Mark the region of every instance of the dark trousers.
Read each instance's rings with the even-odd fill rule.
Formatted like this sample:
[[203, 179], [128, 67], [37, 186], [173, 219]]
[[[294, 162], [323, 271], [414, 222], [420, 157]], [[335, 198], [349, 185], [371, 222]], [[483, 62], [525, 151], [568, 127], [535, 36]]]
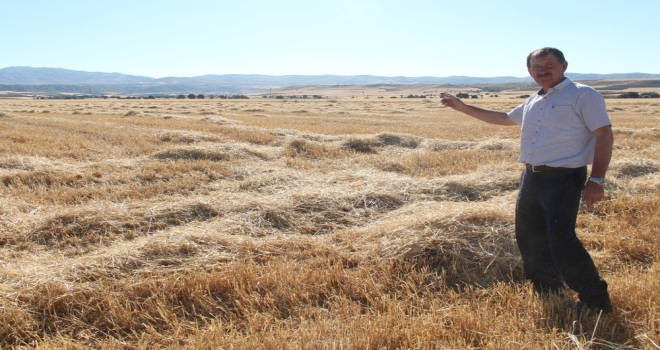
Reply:
[[526, 278], [532, 281], [537, 291], [548, 292], [560, 290], [565, 285], [579, 293], [580, 300], [591, 305], [603, 305], [610, 302], [606, 282], [600, 277], [591, 257], [576, 236], [575, 226], [583, 188], [586, 182], [587, 174], [586, 167], [572, 169], [563, 169], [558, 171], [536, 172], [525, 169], [522, 175], [516, 206], [516, 216], [515, 225], [516, 237], [524, 265], [524, 271]]

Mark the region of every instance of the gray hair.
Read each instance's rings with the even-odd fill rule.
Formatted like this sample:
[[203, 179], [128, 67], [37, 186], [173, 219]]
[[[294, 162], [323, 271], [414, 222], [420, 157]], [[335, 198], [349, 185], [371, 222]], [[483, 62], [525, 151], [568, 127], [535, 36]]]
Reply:
[[559, 49], [551, 47], [543, 47], [545, 48], [538, 49], [531, 52], [527, 57], [527, 67], [531, 69], [531, 62], [533, 58], [541, 56], [545, 56], [549, 54], [553, 54], [558, 60], [561, 65], [565, 62], [565, 58], [564, 55]]

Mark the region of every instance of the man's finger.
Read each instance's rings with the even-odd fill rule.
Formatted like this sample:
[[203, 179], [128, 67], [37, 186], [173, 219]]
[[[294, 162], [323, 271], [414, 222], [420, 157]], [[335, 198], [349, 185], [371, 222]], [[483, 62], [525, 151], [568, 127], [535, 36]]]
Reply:
[[582, 199], [586, 206], [588, 211], [592, 211], [593, 203], [593, 199], [592, 201], [591, 197], [586, 196]]

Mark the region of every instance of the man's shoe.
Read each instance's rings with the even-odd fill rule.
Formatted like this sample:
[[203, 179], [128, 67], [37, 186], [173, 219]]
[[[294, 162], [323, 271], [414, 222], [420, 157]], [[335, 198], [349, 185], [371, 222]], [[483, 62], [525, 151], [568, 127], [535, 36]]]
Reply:
[[599, 305], [588, 304], [582, 301], [577, 302], [570, 310], [575, 313], [578, 317], [584, 314], [587, 315], [599, 315], [600, 313], [605, 314], [612, 313], [613, 309], [610, 301], [608, 301]]

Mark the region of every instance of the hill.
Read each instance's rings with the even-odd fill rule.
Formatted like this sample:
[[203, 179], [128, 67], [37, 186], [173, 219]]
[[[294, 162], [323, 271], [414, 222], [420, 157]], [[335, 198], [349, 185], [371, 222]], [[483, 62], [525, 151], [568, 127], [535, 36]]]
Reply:
[[56, 68], [12, 67], [11, 67], [0, 69], [0, 84], [38, 85], [53, 84], [59, 85], [74, 84], [127, 84], [153, 82], [154, 78], [116, 73], [89, 72]]
[[[494, 84], [501, 85], [522, 84], [526, 86], [534, 83], [530, 77], [514, 77], [510, 76], [488, 77], [455, 76], [443, 77], [424, 76], [420, 77], [359, 75], [350, 76], [338, 75], [286, 75], [278, 76], [255, 74], [228, 74], [220, 75], [210, 74], [192, 77], [173, 77], [155, 78], [117, 73], [89, 72], [56, 68], [9, 67], [0, 69], [0, 91], [40, 94], [76, 93], [81, 94], [165, 94], [188, 93], [248, 93], [295, 86], [326, 85], [420, 84], [442, 84], [475, 85]], [[610, 74], [593, 74], [567, 73], [567, 76], [574, 80], [641, 79], [660, 78], [660, 74], [632, 73]]]

